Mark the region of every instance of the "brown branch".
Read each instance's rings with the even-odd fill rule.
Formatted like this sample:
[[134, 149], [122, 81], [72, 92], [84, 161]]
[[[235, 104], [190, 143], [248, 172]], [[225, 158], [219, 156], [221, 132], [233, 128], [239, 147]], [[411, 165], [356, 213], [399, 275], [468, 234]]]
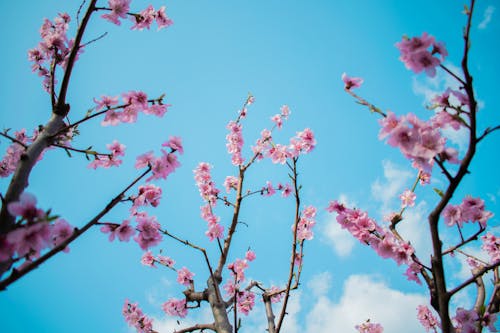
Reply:
[[94, 225], [98, 223], [100, 219], [104, 216], [115, 206], [120, 202], [126, 192], [131, 188], [150, 172], [152, 168], [149, 168], [145, 171], [133, 181], [123, 190], [108, 203], [104, 209], [85, 225], [80, 229], [75, 228], [71, 236], [70, 236], [51, 250], [32, 262], [28, 264], [21, 269], [13, 269], [12, 273], [6, 278], [0, 281], [0, 291], [5, 290], [7, 286], [14, 282], [36, 268], [54, 255], [63, 250], [72, 242]]
[[500, 125], [498, 125], [492, 128], [488, 127], [477, 139], [478, 144], [482, 139], [483, 139], [489, 134], [497, 130], [500, 130]]
[[15, 143], [19, 144], [20, 145], [27, 150], [28, 146], [16, 138], [11, 136], [6, 133], [2, 132], [0, 132], [0, 136], [2, 136], [10, 140]]
[[295, 206], [296, 204], [295, 213], [293, 239], [292, 244], [290, 264], [288, 280], [286, 285], [286, 289], [282, 307], [276, 326], [276, 333], [279, 333], [285, 316], [293, 278], [294, 276], [295, 262], [297, 246], [297, 240], [298, 224], [300, 220], [300, 201], [299, 188], [297, 180], [298, 175], [297, 172], [297, 158], [293, 158], [293, 172], [292, 179], [295, 192]]
[[481, 233], [485, 231], [485, 227], [484, 229], [482, 226], [480, 226], [478, 231], [468, 238], [464, 240], [464, 239], [458, 244], [449, 248], [442, 253], [443, 256], [453, 252], [463, 246], [472, 241], [477, 240], [477, 238]]
[[95, 5], [98, 0], [91, 0], [86, 12], [78, 29], [73, 46], [69, 55], [66, 68], [61, 85], [58, 99], [57, 104], [53, 112], [59, 115], [64, 116], [69, 112], [69, 107], [66, 103], [66, 96], [68, 87], [72, 72], [84, 33], [91, 16], [95, 9]]
[[489, 271], [494, 269], [500, 266], [500, 262], [496, 262], [489, 265], [484, 266], [473, 273], [473, 275], [462, 283], [451, 290], [447, 293], [448, 297], [452, 296], [469, 285], [475, 282], [480, 277]]

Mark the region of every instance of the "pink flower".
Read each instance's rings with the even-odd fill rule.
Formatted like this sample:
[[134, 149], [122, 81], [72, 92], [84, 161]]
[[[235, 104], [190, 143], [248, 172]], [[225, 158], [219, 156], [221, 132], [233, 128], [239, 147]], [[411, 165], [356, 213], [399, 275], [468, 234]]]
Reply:
[[131, 29], [133, 30], [138, 29], [138, 30], [142, 30], [145, 28], [149, 29], [151, 25], [154, 21], [156, 17], [156, 12], [152, 5], [149, 5], [149, 6], [138, 14], [134, 15], [135, 20], [135, 24], [133, 25]]
[[159, 230], [161, 225], [157, 222], [156, 217], [150, 217], [145, 214], [142, 216], [138, 216], [137, 219], [138, 223], [137, 228], [139, 230], [139, 234], [133, 238], [140, 245], [141, 249], [145, 250], [160, 243], [162, 239], [162, 236]]
[[94, 102], [97, 104], [95, 109], [98, 111], [104, 108], [105, 108], [109, 109], [111, 106], [119, 104], [118, 103], [118, 97], [103, 96], [102, 95], [100, 100], [96, 100], [94, 97]]
[[[61, 218], [60, 218], [56, 220], [56, 222], [52, 225], [52, 229], [51, 231], [53, 240], [52, 241], [54, 246], [58, 246], [59, 245], [72, 235], [74, 231], [74, 228], [65, 220]], [[69, 247], [67, 247], [62, 251], [66, 252], [69, 252]]]
[[278, 292], [282, 289], [276, 286], [272, 286], [267, 292], [269, 294], [275, 294], [270, 297], [271, 303], [279, 303], [283, 297], [284, 296], [283, 292]]
[[272, 183], [269, 181], [266, 182], [266, 187], [263, 188], [262, 193], [263, 194], [265, 194], [267, 196], [271, 196], [275, 194], [275, 189], [273, 187]]
[[400, 196], [402, 209], [403, 208], [406, 207], [413, 207], [415, 203], [416, 196], [414, 192], [410, 190], [405, 190]]
[[245, 255], [245, 259], [251, 262], [252, 261], [256, 259], [256, 255], [254, 251], [248, 250]]
[[174, 151], [178, 151], [180, 155], [181, 154], [184, 152], [182, 142], [180, 137], [172, 136], [171, 136], [168, 141], [162, 144], [162, 146], [171, 148], [173, 152]]
[[481, 239], [483, 243], [481, 247], [481, 248], [487, 252], [490, 257], [490, 262], [492, 263], [496, 263], [500, 261], [500, 238], [496, 236], [489, 232], [487, 234], [481, 237]]
[[158, 30], [159, 30], [165, 27], [171, 26], [173, 23], [173, 21], [169, 18], [167, 16], [165, 12], [165, 6], [163, 6], [157, 11], [156, 16], [156, 21], [158, 26]]
[[151, 184], [148, 184], [139, 186], [139, 191], [138, 196], [134, 198], [133, 205], [134, 208], [137, 208], [141, 206], [145, 206], [150, 205], [156, 207], [159, 205], [162, 192], [161, 188], [155, 185]]
[[19, 197], [19, 201], [12, 202], [7, 205], [7, 208], [10, 214], [14, 216], [20, 216], [28, 221], [33, 221], [36, 219], [40, 219], [44, 218], [45, 214], [43, 210], [37, 208], [36, 206], [37, 200], [35, 196], [27, 192], [23, 192]]
[[180, 300], [172, 298], [163, 304], [162, 307], [163, 311], [168, 315], [173, 316], [177, 316], [182, 318], [186, 317], [187, 313], [186, 299], [182, 299]]
[[232, 154], [232, 164], [237, 166], [243, 164], [244, 160], [241, 154], [242, 147], [244, 143], [242, 133], [242, 126], [234, 121], [230, 121], [226, 128], [230, 130], [230, 133], [226, 137], [227, 143], [226, 145], [228, 153]]
[[8, 243], [13, 244], [19, 257], [23, 257], [27, 255], [34, 255], [35, 257], [39, 255], [40, 251], [52, 245], [52, 235], [50, 225], [45, 222], [40, 222], [31, 225], [20, 227], [8, 233], [6, 239]]
[[368, 320], [365, 323], [358, 325], [355, 326], [359, 333], [381, 333], [383, 332], [383, 328], [380, 324], [376, 323], [373, 323]]
[[[414, 37], [410, 39], [405, 36], [401, 42], [395, 44], [400, 51], [400, 59], [405, 65], [409, 69], [417, 73], [424, 71], [431, 77], [435, 76], [436, 72], [435, 67], [441, 64], [447, 54], [444, 44], [440, 42], [436, 43], [434, 37], [430, 36], [424, 32], [421, 37]], [[441, 54], [440, 58], [433, 57], [436, 54]], [[428, 49], [432, 46], [432, 50]]]
[[248, 315], [253, 308], [253, 307], [255, 303], [255, 294], [249, 291], [239, 291], [237, 295], [237, 310], [242, 313], [246, 315]]
[[362, 78], [354, 77], [350, 77], [345, 74], [347, 73], [343, 73], [341, 77], [344, 83], [344, 89], [349, 90], [352, 88], [356, 88], [360, 87], [363, 82], [363, 80]]
[[126, 16], [129, 10], [130, 0], [108, 0], [108, 4], [110, 9], [111, 9], [111, 13], [102, 15], [101, 17], [117, 25], [120, 25], [121, 23], [119, 19], [122, 18], [126, 18]]
[[137, 157], [136, 161], [135, 166], [136, 169], [140, 169], [149, 166], [147, 165], [152, 165], [155, 158], [154, 159], [154, 155], [152, 151], [150, 151]]
[[224, 186], [226, 190], [227, 193], [229, 193], [231, 189], [232, 189], [236, 190], [239, 183], [239, 179], [237, 177], [233, 176], [227, 176], [224, 182]]
[[132, 304], [126, 299], [124, 305], [122, 309], [122, 313], [125, 319], [129, 326], [135, 327], [138, 333], [148, 333], [152, 332], [152, 319], [143, 314], [142, 310], [139, 308], [137, 303]]
[[157, 259], [161, 264], [171, 268], [174, 266], [175, 262], [172, 258], [168, 257], [169, 256], [158, 255]]
[[191, 272], [185, 267], [183, 267], [177, 271], [177, 282], [185, 286], [191, 286], [189, 285], [193, 282], [193, 278], [194, 274]]
[[151, 251], [148, 251], [144, 253], [141, 259], [141, 263], [146, 266], [153, 267], [155, 267], [154, 263], [155, 261], [155, 259]]

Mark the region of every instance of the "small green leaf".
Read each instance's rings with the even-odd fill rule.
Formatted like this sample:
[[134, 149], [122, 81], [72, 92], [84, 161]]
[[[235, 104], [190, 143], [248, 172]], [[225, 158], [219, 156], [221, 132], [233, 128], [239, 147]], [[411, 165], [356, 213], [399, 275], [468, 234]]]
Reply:
[[443, 197], [444, 193], [439, 189], [437, 188], [433, 188], [434, 191], [441, 197]]

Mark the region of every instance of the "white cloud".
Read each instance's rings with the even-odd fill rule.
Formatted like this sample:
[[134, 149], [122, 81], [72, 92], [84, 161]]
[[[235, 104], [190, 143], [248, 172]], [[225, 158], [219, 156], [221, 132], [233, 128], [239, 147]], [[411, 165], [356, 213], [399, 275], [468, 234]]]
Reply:
[[[336, 220], [336, 214], [332, 213], [333, 214], [327, 214], [328, 218], [326, 222], [322, 224], [322, 241], [330, 245], [336, 254], [341, 257], [347, 257], [351, 253], [356, 241], [352, 235], [346, 230], [341, 228], [341, 227]], [[349, 207], [355, 207], [355, 203], [350, 201], [345, 194], [341, 194], [338, 201], [343, 204]]]
[[483, 20], [479, 23], [478, 28], [481, 29], [486, 29], [486, 28], [491, 21], [492, 16], [495, 10], [495, 7], [490, 5], [485, 10], [483, 14]]
[[431, 239], [429, 235], [428, 223], [427, 218], [429, 211], [426, 201], [420, 201], [416, 206], [407, 208], [403, 214], [404, 220], [398, 224], [398, 230], [404, 239], [411, 242], [412, 246], [415, 248], [417, 256], [425, 263], [427, 262], [430, 257], [432, 249]]
[[372, 196], [377, 200], [382, 202], [381, 210], [380, 214], [385, 215], [391, 212], [391, 206], [395, 198], [399, 203], [399, 196], [407, 186], [409, 188], [409, 182], [413, 175], [411, 172], [406, 169], [400, 168], [388, 160], [384, 160], [383, 163], [384, 181], [377, 180], [372, 184], [371, 189]]
[[331, 286], [332, 277], [330, 272], [326, 271], [325, 272], [317, 274], [310, 279], [307, 284], [308, 290], [311, 290], [313, 295], [316, 297], [319, 297], [327, 294]]
[[312, 309], [307, 315], [306, 328], [306, 333], [321, 332], [354, 332], [355, 325], [361, 324], [369, 318], [374, 322], [382, 324], [386, 333], [397, 332], [422, 332], [422, 328], [416, 318], [416, 307], [420, 304], [427, 304], [427, 299], [424, 295], [413, 293], [404, 293], [390, 288], [384, 283], [366, 275], [352, 275], [344, 283], [343, 294], [337, 304], [325, 296], [320, 296]]

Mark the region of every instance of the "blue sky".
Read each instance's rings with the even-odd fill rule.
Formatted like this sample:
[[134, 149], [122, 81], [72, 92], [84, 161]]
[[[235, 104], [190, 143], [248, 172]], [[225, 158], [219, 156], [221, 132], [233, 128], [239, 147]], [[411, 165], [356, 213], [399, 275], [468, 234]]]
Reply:
[[[306, 257], [301, 290], [293, 299], [286, 332], [354, 331], [353, 325], [370, 317], [386, 326], [386, 332], [422, 332], [415, 320], [415, 305], [426, 301], [427, 290], [407, 281], [395, 263], [383, 260], [339, 230], [323, 209], [331, 199], [342, 199], [370, 212], [375, 219], [399, 205], [397, 195], [411, 185], [415, 176], [407, 161], [394, 149], [379, 141], [377, 117], [356, 104], [344, 91], [340, 76], [344, 72], [366, 79], [359, 93], [383, 109], [402, 114], [413, 112], [425, 119], [432, 113], [424, 108], [426, 93], [443, 90], [447, 78], [441, 73], [433, 81], [408, 71], [399, 60], [395, 44], [403, 34], [414, 36], [426, 31], [445, 42], [450, 56], [444, 64], [458, 66], [463, 52], [461, 33], [465, 21], [461, 2], [420, 1], [418, 5], [398, 0], [370, 1], [184, 1], [151, 1], [156, 8], [164, 4], [175, 25], [163, 31], [129, 31], [130, 23], [117, 27], [94, 16], [84, 39], [90, 40], [108, 31], [106, 37], [88, 46], [77, 64], [68, 94], [73, 122], [93, 106], [92, 98], [140, 89], [152, 97], [166, 93], [166, 101], [173, 105], [163, 119], [140, 117], [137, 124], [103, 128], [97, 122], [84, 124], [74, 146], [102, 149], [115, 138], [127, 146], [127, 156], [119, 169], [90, 171], [83, 156], [68, 158], [63, 151], [50, 151], [33, 171], [28, 191], [36, 195], [40, 206], [60, 215], [76, 226], [84, 225], [138, 173], [133, 167], [135, 156], [149, 150], [157, 150], [170, 135], [182, 136], [186, 153], [180, 159], [182, 167], [161, 184], [164, 198], [154, 213], [169, 230], [204, 247], [214, 255], [216, 248], [204, 236], [205, 222], [198, 216], [201, 203], [191, 172], [201, 160], [212, 164], [214, 181], [221, 187], [225, 176], [236, 172], [225, 149], [226, 123], [234, 117], [250, 91], [257, 99], [244, 123], [245, 142], [252, 144], [284, 103], [291, 107], [291, 118], [276, 138], [285, 142], [298, 131], [310, 126], [319, 142], [313, 153], [300, 159], [300, 181], [303, 186], [303, 202], [320, 208], [314, 240], [306, 245]], [[163, 316], [159, 305], [169, 297], [182, 296], [172, 271], [146, 268], [140, 264], [141, 251], [135, 243], [109, 243], [106, 236], [95, 228], [73, 243], [70, 253], [57, 256], [0, 294], [0, 307], [4, 332], [129, 332], [120, 312], [125, 297], [137, 302], [169, 332], [176, 321]], [[52, 19], [59, 11], [75, 15], [80, 2], [43, 1], [29, 2], [0, 2], [0, 38], [2, 42], [0, 91], [3, 107], [0, 118], [0, 127], [31, 130], [50, 117], [50, 98], [41, 88], [41, 80], [31, 72], [26, 51], [39, 43], [38, 31], [44, 17]], [[232, 258], [241, 257], [250, 245], [258, 255], [248, 272], [249, 277], [269, 283], [283, 283], [286, 277], [290, 225], [293, 217], [292, 202], [278, 197], [266, 198], [254, 197], [243, 209], [242, 218], [249, 226], [238, 232]], [[498, 102], [499, 46], [500, 26], [495, 1], [479, 1], [473, 24], [470, 66], [481, 105], [480, 129], [499, 124]], [[498, 171], [500, 135], [496, 133], [480, 144], [476, 160], [453, 202], [460, 203], [462, 195], [482, 196], [495, 216], [490, 221], [491, 226], [499, 226], [500, 175]], [[409, 211], [404, 231], [422, 254], [430, 250], [426, 234], [426, 216], [436, 199], [431, 189], [418, 188], [418, 204]], [[195, 272], [199, 286], [207, 279], [201, 258], [192, 250], [167, 241], [158, 248]], [[287, 180], [285, 168], [265, 162], [255, 165], [249, 177], [249, 187], [260, 188], [268, 179], [274, 183]], [[263, 331], [264, 315], [259, 309], [243, 323], [243, 332]], [[126, 206], [111, 211], [106, 220], [119, 222], [128, 215]], [[449, 276], [452, 282], [464, 274], [458, 261]], [[207, 311], [193, 312], [192, 321], [206, 319]], [[149, 3], [135, 0], [131, 8], [143, 9]], [[470, 296], [464, 293], [458, 302], [470, 304]], [[219, 207], [218, 213], [226, 219], [231, 213]], [[8, 181], [1, 179], [0, 192], [5, 192]], [[0, 149], [5, 150], [8, 143], [2, 138]], [[435, 186], [444, 184], [437, 176]], [[389, 300], [380, 307], [380, 299]]]

